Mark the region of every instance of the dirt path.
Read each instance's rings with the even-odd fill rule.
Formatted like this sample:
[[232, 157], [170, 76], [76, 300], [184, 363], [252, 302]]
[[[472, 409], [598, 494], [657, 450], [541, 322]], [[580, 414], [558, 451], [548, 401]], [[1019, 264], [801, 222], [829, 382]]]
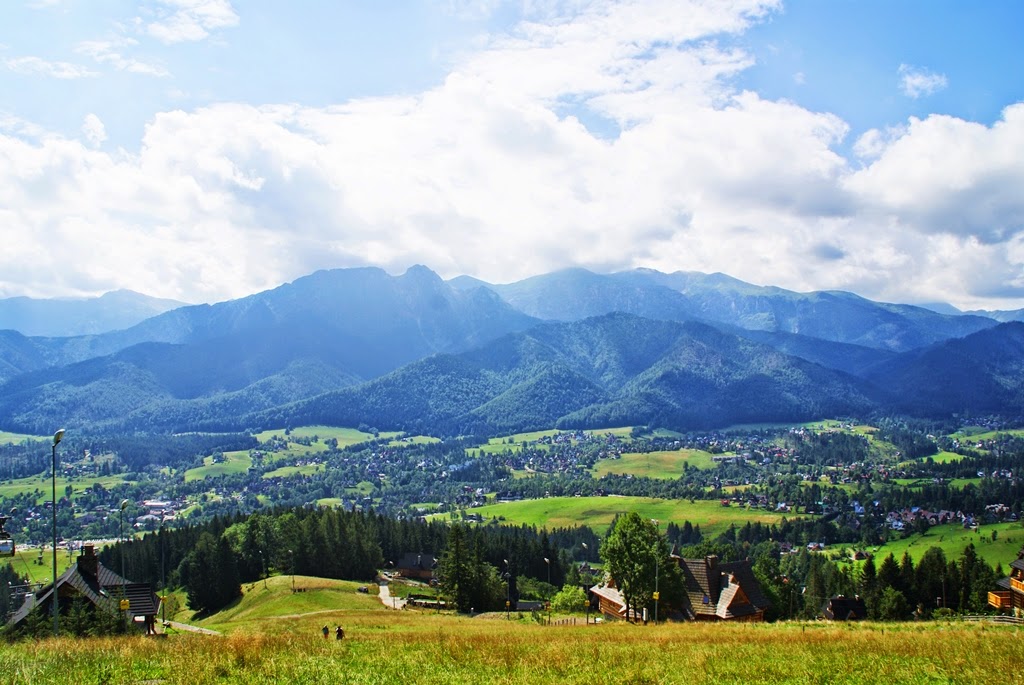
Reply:
[[382, 603], [385, 607], [395, 609], [397, 610], [405, 608], [407, 600], [390, 594], [390, 590], [388, 584], [382, 581], [379, 586], [379, 596]]
[[222, 635], [219, 632], [212, 630], [174, 621], [167, 621], [166, 623], [167, 627], [186, 632], [190, 632], [208, 635]]

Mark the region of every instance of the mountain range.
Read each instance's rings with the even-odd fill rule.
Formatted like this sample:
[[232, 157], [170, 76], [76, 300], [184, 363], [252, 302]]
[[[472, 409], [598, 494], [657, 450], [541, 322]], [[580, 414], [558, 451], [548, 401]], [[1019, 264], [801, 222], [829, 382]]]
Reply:
[[0, 330], [0, 429], [48, 434], [57, 423], [94, 431], [167, 431], [243, 429], [310, 423], [377, 426], [433, 433], [495, 432], [536, 428], [650, 424], [682, 429], [888, 411], [935, 417], [964, 411], [1020, 414], [1024, 408], [1024, 324], [971, 314], [946, 314], [915, 306], [878, 303], [844, 292], [801, 293], [747, 284], [724, 275], [638, 270], [603, 275], [575, 268], [500, 286], [463, 276], [447, 282], [419, 265], [396, 277], [374, 268], [324, 270], [262, 293], [217, 304], [176, 307], [122, 329], [55, 337]]

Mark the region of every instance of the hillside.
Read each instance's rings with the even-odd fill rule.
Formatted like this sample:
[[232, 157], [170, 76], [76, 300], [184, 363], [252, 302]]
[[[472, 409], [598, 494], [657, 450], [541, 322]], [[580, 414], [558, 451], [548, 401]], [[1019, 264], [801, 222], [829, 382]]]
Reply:
[[1024, 413], [1024, 322], [1008, 322], [960, 339], [942, 342], [922, 350], [906, 353], [874, 368], [866, 375], [877, 383], [883, 383], [894, 392], [896, 410], [919, 415], [946, 415], [966, 411], [978, 413]]
[[504, 432], [551, 427], [593, 427], [650, 423], [681, 428], [741, 423], [769, 415], [774, 420], [799, 420], [820, 414], [836, 415], [868, 410], [877, 391], [855, 379], [719, 331], [703, 324], [654, 321], [623, 314], [614, 314], [574, 323], [541, 325], [527, 332], [510, 335], [468, 353], [433, 357], [366, 384], [326, 395], [250, 418], [250, 422], [279, 425], [338, 422], [349, 425], [365, 421], [382, 427], [416, 431], [429, 426], [445, 432]]

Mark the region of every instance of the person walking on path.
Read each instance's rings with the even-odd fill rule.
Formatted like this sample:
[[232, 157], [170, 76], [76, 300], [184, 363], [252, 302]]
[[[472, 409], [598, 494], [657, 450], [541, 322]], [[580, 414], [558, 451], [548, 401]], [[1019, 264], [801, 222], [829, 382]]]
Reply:
[[339, 624], [336, 628], [335, 633], [336, 640], [342, 640], [344, 637], [344, 631], [340, 625]]
[[329, 630], [328, 626], [326, 624], [322, 627], [321, 631], [323, 635], [324, 639], [327, 639], [330, 631]]

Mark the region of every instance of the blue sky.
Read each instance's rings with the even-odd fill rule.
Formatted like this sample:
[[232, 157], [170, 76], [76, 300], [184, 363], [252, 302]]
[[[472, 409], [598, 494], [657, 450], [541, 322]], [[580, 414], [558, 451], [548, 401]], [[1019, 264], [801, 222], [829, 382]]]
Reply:
[[414, 0], [392, 3], [243, 0], [9, 0], [0, 5], [0, 242], [0, 296], [85, 296], [122, 288], [194, 302], [223, 300], [277, 285], [320, 268], [375, 265], [397, 274], [420, 262], [449, 278], [463, 273], [500, 283], [570, 266], [609, 271], [639, 267], [726, 273], [746, 281], [800, 290], [843, 289], [890, 302], [949, 302], [964, 308], [1024, 308], [1024, 163], [1012, 152], [1024, 144], [1024, 5], [1016, 2], [739, 0], [711, 3], [681, 0]]

